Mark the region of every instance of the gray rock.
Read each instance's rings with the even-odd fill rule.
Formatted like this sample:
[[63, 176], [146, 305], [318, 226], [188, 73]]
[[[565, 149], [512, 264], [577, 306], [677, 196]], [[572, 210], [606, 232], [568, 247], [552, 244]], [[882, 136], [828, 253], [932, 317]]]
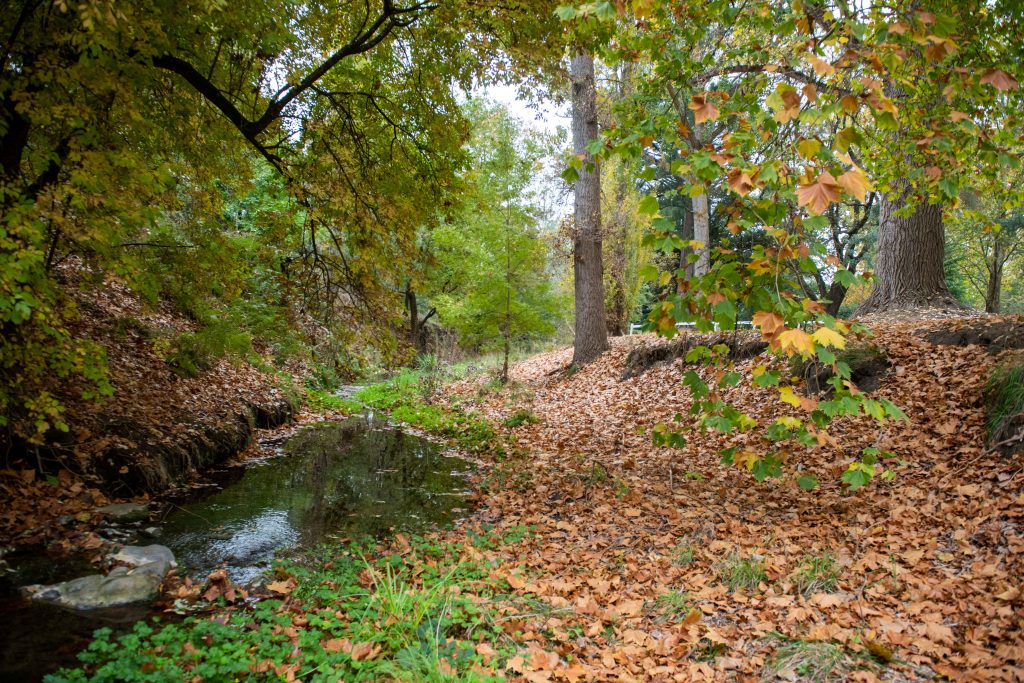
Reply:
[[137, 567], [156, 562], [166, 564], [169, 568], [175, 566], [175, 559], [171, 550], [165, 546], [153, 544], [146, 546], [126, 546], [108, 558], [112, 562], [133, 567]]
[[125, 523], [143, 521], [147, 519], [149, 514], [148, 506], [132, 503], [123, 503], [104, 506], [96, 509], [96, 512], [106, 516], [109, 520], [121, 523]]
[[158, 596], [162, 578], [157, 572], [148, 570], [150, 565], [133, 569], [122, 567], [115, 568], [108, 576], [92, 575], [48, 586], [32, 586], [25, 589], [35, 601], [50, 603], [74, 610], [89, 610], [121, 606], [135, 603], [152, 601]]
[[147, 527], [142, 530], [142, 534], [147, 537], [152, 538], [158, 538], [163, 535], [163, 530], [159, 527], [156, 526]]
[[113, 568], [108, 575], [91, 575], [56, 584], [29, 586], [22, 589], [32, 600], [54, 604], [73, 610], [89, 610], [106, 608], [151, 601], [158, 597], [160, 586], [165, 576], [175, 565], [173, 553], [164, 546], [154, 544], [149, 546], [126, 546], [108, 559], [123, 566]]

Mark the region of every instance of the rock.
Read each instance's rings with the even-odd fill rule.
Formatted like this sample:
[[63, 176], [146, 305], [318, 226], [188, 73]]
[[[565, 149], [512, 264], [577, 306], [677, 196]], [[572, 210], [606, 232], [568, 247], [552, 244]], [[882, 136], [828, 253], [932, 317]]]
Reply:
[[80, 610], [99, 609], [151, 601], [158, 597], [160, 586], [165, 576], [176, 565], [172, 551], [164, 546], [154, 544], [144, 547], [128, 545], [107, 559], [125, 566], [117, 566], [107, 575], [91, 575], [52, 585], [26, 587], [21, 589], [34, 600], [58, 605], [69, 609]]
[[103, 515], [113, 522], [124, 523], [143, 521], [147, 519], [149, 514], [148, 506], [132, 503], [123, 503], [104, 506], [96, 509], [96, 512]]
[[167, 572], [172, 567], [176, 566], [174, 555], [170, 549], [161, 545], [153, 544], [146, 546], [126, 546], [108, 558], [112, 562], [133, 567], [141, 567], [148, 564], [157, 563], [167, 566]]
[[142, 529], [141, 533], [145, 536], [151, 538], [159, 538], [164, 533], [160, 527], [152, 526]]
[[24, 589], [34, 601], [45, 602], [76, 610], [89, 610], [121, 606], [135, 603], [152, 601], [158, 596], [162, 578], [157, 572], [149, 570], [150, 565], [134, 569], [120, 567], [116, 568], [108, 575], [90, 575], [69, 581], [47, 586], [31, 586]]

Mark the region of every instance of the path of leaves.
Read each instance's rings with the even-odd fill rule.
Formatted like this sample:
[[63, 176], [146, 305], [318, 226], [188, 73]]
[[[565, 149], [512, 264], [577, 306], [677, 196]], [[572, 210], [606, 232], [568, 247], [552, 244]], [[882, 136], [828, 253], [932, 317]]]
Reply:
[[[693, 435], [687, 447], [676, 451], [652, 448], [647, 429], [689, 408], [688, 392], [680, 383], [680, 360], [620, 382], [625, 356], [632, 344], [654, 342], [651, 337], [620, 338], [602, 358], [570, 377], [551, 372], [570, 363], [570, 349], [525, 360], [512, 371], [521, 388], [479, 398], [481, 408], [496, 424], [520, 407], [534, 411], [541, 422], [509, 430], [529, 453], [519, 472], [481, 498], [477, 522], [507, 529], [528, 524], [536, 534], [497, 552], [502, 574], [530, 608], [528, 615], [509, 619], [508, 630], [523, 649], [507, 671], [530, 681], [760, 680], [783, 644], [797, 639], [838, 643], [852, 666], [835, 680], [927, 680], [938, 674], [960, 681], [1024, 680], [1024, 600], [1021, 583], [1024, 572], [1022, 456], [1006, 459], [986, 453], [981, 390], [994, 360], [977, 347], [935, 346], [922, 341], [908, 324], [878, 331], [877, 341], [894, 363], [878, 391], [906, 410], [909, 423], [881, 425], [865, 419], [833, 425], [846, 454], [824, 449], [792, 456], [803, 470], [817, 474], [823, 486], [804, 493], [789, 479], [756, 483], [747, 472], [720, 466], [717, 452], [724, 442], [742, 443], [743, 436]], [[838, 485], [840, 473], [863, 446], [893, 449], [903, 461], [893, 482], [876, 481], [854, 494]], [[794, 574], [808, 555], [834, 556], [841, 570], [835, 592], [800, 593]], [[761, 419], [796, 410], [779, 403], [774, 393], [741, 382], [730, 398]], [[761, 560], [767, 577], [754, 589], [730, 591], [719, 574], [730, 558]], [[665, 610], [671, 591], [700, 612]], [[467, 381], [450, 387], [451, 395], [475, 393], [479, 387]], [[746, 376], [763, 358], [738, 363]], [[782, 670], [783, 677], [799, 676], [799, 671]]]

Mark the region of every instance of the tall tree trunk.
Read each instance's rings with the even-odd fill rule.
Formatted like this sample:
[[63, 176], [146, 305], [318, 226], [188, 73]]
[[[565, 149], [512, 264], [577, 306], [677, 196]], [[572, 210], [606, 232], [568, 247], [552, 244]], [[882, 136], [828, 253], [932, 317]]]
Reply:
[[1001, 304], [1001, 294], [1003, 274], [1003, 270], [1005, 259], [1003, 252], [1002, 245], [997, 236], [993, 247], [988, 266], [989, 274], [985, 298], [985, 311], [989, 313], [999, 313]]
[[586, 151], [587, 142], [598, 138], [598, 125], [593, 57], [579, 52], [571, 61], [570, 76], [572, 83], [572, 124], [573, 146], [576, 155], [584, 159], [583, 167], [574, 187], [575, 232], [573, 253], [575, 302], [575, 332], [573, 364], [584, 364], [594, 359], [608, 348], [604, 304], [600, 200], [600, 169], [598, 161]]
[[710, 268], [710, 220], [709, 199], [707, 193], [703, 193], [692, 199], [693, 213], [693, 239], [702, 243], [699, 253], [699, 259], [694, 266], [693, 276], [700, 277], [706, 274]]
[[910, 216], [902, 217], [896, 213], [906, 206], [910, 188], [906, 181], [901, 181], [893, 193], [881, 195], [875, 278], [870, 296], [857, 310], [856, 315], [894, 310], [920, 308], [962, 308], [948, 289], [944, 271], [944, 228], [941, 205], [920, 202]]

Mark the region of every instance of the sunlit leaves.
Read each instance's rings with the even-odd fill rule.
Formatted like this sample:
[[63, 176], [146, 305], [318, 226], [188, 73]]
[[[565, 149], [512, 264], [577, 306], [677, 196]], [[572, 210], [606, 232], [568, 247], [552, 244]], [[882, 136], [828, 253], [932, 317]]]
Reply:
[[861, 170], [855, 167], [836, 178], [836, 183], [849, 195], [856, 198], [861, 202], [865, 202], [868, 194], [873, 188], [870, 182]]

